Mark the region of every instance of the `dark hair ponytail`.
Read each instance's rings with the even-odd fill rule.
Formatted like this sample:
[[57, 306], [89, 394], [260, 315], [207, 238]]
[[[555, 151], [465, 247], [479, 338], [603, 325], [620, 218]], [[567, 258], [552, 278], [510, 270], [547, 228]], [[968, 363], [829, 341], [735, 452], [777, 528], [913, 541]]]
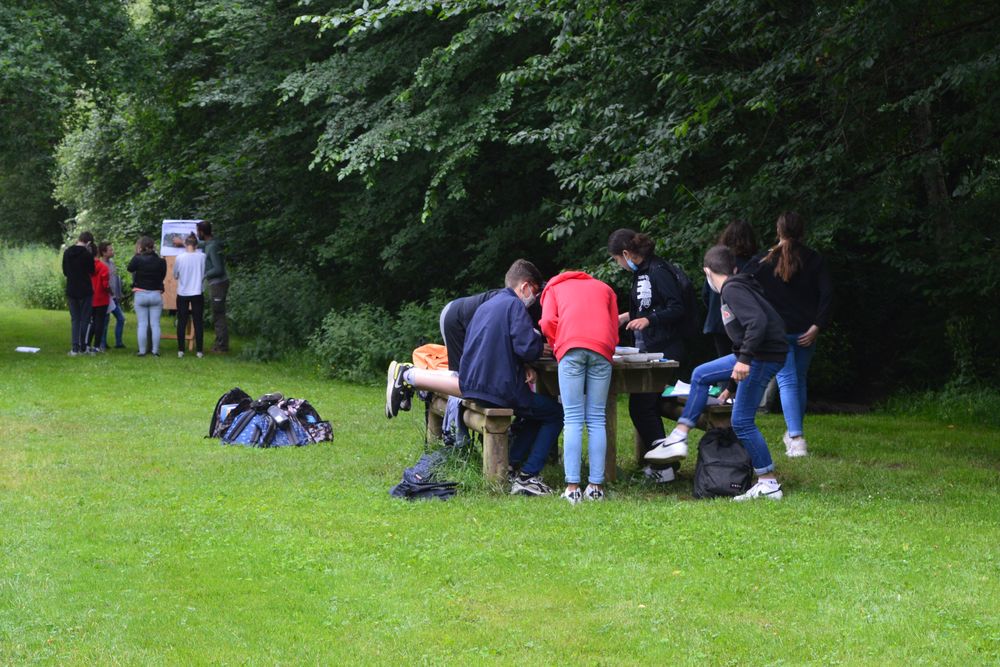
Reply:
[[635, 232], [634, 230], [622, 228], [615, 231], [610, 235], [608, 242], [608, 252], [613, 256], [621, 255], [625, 249], [626, 250], [644, 260], [654, 254], [655, 248], [655, 243], [649, 235], [642, 233]]
[[762, 261], [774, 265], [774, 273], [786, 283], [790, 281], [802, 266], [802, 241], [804, 234], [804, 222], [799, 214], [793, 211], [786, 211], [781, 214], [777, 221], [778, 243], [770, 249], [768, 253]]

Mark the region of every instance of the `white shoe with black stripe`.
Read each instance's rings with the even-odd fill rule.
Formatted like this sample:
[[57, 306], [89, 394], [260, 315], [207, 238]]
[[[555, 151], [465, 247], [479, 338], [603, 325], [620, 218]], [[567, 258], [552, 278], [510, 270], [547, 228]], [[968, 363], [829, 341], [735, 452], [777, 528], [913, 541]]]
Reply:
[[773, 480], [758, 480], [748, 491], [743, 494], [733, 497], [732, 501], [739, 502], [764, 498], [776, 501], [782, 499], [783, 495], [780, 484]]

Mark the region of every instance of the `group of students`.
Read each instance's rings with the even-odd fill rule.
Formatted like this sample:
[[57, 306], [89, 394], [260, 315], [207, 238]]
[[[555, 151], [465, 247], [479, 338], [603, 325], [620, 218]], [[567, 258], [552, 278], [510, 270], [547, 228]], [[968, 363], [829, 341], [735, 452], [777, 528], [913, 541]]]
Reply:
[[[409, 408], [416, 389], [472, 399], [487, 406], [512, 408], [520, 423], [510, 444], [511, 494], [542, 495], [553, 493], [540, 474], [561, 430], [564, 434], [565, 499], [572, 503], [604, 499], [605, 407], [611, 380], [612, 358], [621, 327], [632, 334], [636, 348], [678, 360], [684, 357], [682, 322], [686, 315], [681, 285], [667, 262], [657, 256], [650, 236], [621, 228], [609, 237], [608, 250], [614, 261], [633, 275], [629, 309], [619, 313], [616, 295], [608, 285], [581, 271], [565, 271], [544, 284], [539, 270], [526, 260], [516, 260], [505, 276], [505, 288], [455, 300], [442, 310], [441, 327], [449, 357], [449, 370], [428, 370], [393, 361], [388, 367], [385, 413], [390, 418]], [[769, 381], [777, 375], [787, 429], [783, 437], [788, 457], [807, 455], [802, 423], [806, 394], [806, 376], [818, 333], [829, 325], [832, 303], [832, 281], [821, 257], [803, 244], [804, 226], [800, 215], [788, 211], [777, 218], [777, 244], [758, 256], [751, 227], [740, 220], [728, 226], [717, 244], [705, 253], [703, 264], [709, 308], [705, 331], [714, 334], [723, 329], [730, 344], [717, 359], [697, 366], [691, 376], [691, 392], [675, 428], [666, 434], [659, 407], [660, 393], [630, 395], [629, 415], [645, 447], [646, 475], [656, 482], [672, 482], [677, 463], [688, 454], [687, 437], [707, 404], [711, 386], [726, 383], [721, 400], [733, 399], [732, 426], [750, 456], [758, 480], [748, 491], [733, 500], [780, 499], [783, 494], [766, 441], [756, 425], [755, 415]], [[530, 364], [550, 348], [557, 361], [561, 402], [530, 390], [536, 378]], [[588, 433], [589, 484], [581, 490], [583, 427]]]
[[[66, 292], [71, 318], [71, 356], [104, 352], [107, 348], [107, 326], [111, 312], [116, 315], [115, 348], [124, 348], [123, 335], [124, 323], [122, 282], [113, 261], [114, 249], [110, 242], [95, 243], [91, 232], [85, 230], [63, 254], [62, 267], [66, 280]], [[208, 279], [213, 292], [220, 280], [228, 290], [228, 281], [220, 244], [213, 239], [210, 222], [199, 222], [197, 235], [191, 234], [184, 240], [184, 252], [176, 256], [172, 273], [177, 282], [177, 326], [178, 356], [183, 358], [188, 320], [193, 322], [196, 357], [203, 357], [204, 328], [203, 323], [204, 306], [203, 281]], [[133, 305], [137, 319], [137, 356], [160, 356], [161, 319], [167, 262], [156, 253], [153, 238], [143, 236], [138, 239], [135, 252], [126, 269], [132, 276]], [[213, 307], [213, 316], [217, 318], [215, 352], [228, 351], [228, 331], [225, 323], [224, 296], [222, 292], [221, 309]]]

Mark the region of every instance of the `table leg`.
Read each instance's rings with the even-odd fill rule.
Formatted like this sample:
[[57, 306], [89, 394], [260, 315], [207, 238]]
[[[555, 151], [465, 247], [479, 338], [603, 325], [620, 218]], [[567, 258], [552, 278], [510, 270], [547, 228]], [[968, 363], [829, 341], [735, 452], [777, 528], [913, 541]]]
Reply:
[[607, 444], [605, 466], [605, 478], [607, 482], [615, 482], [617, 474], [616, 462], [617, 442], [617, 392], [613, 390], [609, 390], [606, 402], [606, 432]]

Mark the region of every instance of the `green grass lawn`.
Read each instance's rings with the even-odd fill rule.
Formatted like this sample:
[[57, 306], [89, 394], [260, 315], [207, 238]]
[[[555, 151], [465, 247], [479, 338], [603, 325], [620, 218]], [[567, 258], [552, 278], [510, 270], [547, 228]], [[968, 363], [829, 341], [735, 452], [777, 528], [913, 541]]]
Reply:
[[[176, 359], [174, 341], [165, 341], [161, 359], [134, 357], [134, 316], [127, 337], [133, 348], [96, 357], [68, 358], [69, 314], [2, 308], [0, 320], [0, 664], [443, 664], [929, 664], [1000, 664], [1000, 432], [994, 428], [882, 414], [809, 418], [810, 458], [787, 460], [780, 445], [773, 448], [787, 497], [781, 502], [691, 501], [694, 451], [676, 484], [662, 490], [634, 479], [629, 457], [607, 503], [571, 506], [555, 498], [510, 498], [491, 491], [466, 470], [461, 494], [450, 502], [405, 503], [386, 493], [421, 452], [422, 430], [417, 411], [388, 422], [383, 415], [383, 389], [329, 382], [304, 364], [246, 362], [234, 356]], [[334, 443], [273, 451], [227, 447], [203, 438], [217, 396], [235, 385], [255, 394], [276, 390], [309, 399], [336, 430]], [[780, 417], [760, 417], [769, 442], [781, 441]], [[622, 427], [618, 452], [630, 457], [630, 431]], [[37, 355], [14, 353], [16, 344], [42, 347]], [[555, 487], [562, 477], [554, 467], [545, 473]], [[618, 423], [629, 423], [622, 403]]]

